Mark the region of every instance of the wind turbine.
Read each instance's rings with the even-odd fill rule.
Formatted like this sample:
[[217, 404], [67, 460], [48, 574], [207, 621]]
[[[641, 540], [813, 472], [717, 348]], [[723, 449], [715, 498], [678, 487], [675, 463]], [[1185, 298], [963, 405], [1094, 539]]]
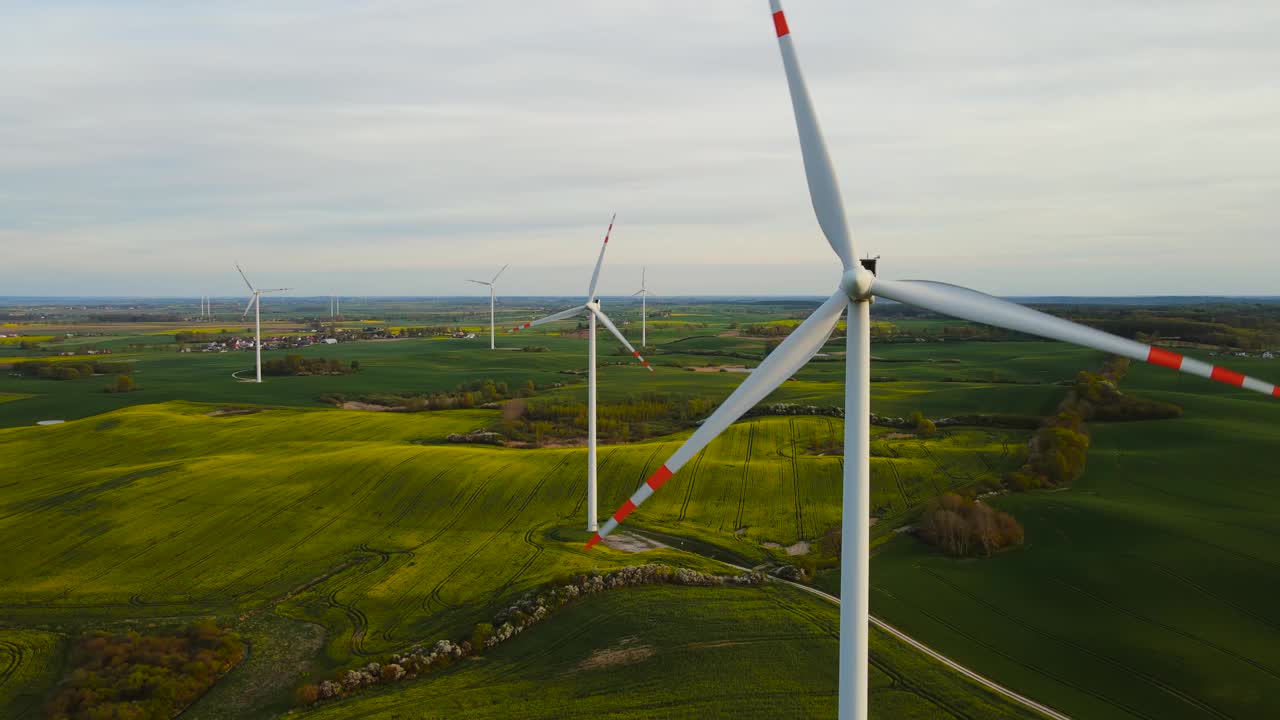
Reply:
[[642, 300], [642, 347], [647, 347], [647, 298], [651, 293], [647, 290], [646, 279], [645, 280], [647, 268], [642, 267], [642, 281], [641, 288], [631, 296], [640, 296]]
[[261, 345], [260, 314], [261, 298], [263, 294], [287, 291], [291, 288], [259, 289], [254, 287], [246, 277], [239, 265], [235, 263], [236, 268], [251, 291], [250, 301], [242, 315], [242, 320], [252, 308], [255, 312], [255, 343], [256, 365], [256, 382], [261, 384], [262, 380]]
[[586, 311], [589, 319], [588, 422], [587, 531], [594, 532], [598, 531], [597, 508], [597, 420], [596, 416], [597, 394], [597, 345], [596, 332], [598, 319], [652, 374], [653, 368], [626, 339], [602, 310], [596, 292], [597, 283], [616, 214], [610, 221], [591, 279], [585, 303], [524, 324], [513, 328], [512, 332], [573, 317]]
[[510, 265], [504, 265], [494, 277], [489, 281], [467, 280], [471, 282], [489, 287], [490, 301], [491, 326], [490, 330], [491, 350], [495, 350], [495, 304], [496, 282], [498, 278]]
[[962, 287], [931, 281], [897, 281], [878, 278], [874, 261], [857, 261], [835, 175], [799, 66], [794, 45], [779, 0], [769, 0], [790, 92], [811, 200], [820, 227], [843, 267], [837, 290], [777, 347], [691, 436], [614, 514], [587, 543], [587, 549], [597, 544], [721, 432], [801, 368], [820, 350], [847, 309], [845, 426], [843, 487], [838, 718], [842, 720], [863, 720], [867, 717], [870, 489], [869, 459], [870, 339], [869, 307], [875, 296], [963, 319], [1071, 343], [1280, 397], [1278, 386], [1168, 351], [1105, 333]]

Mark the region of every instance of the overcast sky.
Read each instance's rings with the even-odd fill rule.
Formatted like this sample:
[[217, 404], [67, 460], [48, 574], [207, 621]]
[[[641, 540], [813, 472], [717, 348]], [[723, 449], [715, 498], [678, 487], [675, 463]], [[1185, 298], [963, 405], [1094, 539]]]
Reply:
[[[601, 286], [608, 295], [633, 291], [643, 264], [657, 293], [829, 293], [840, 271], [810, 209], [785, 82], [766, 0], [338, 1], [8, 0], [0, 33], [0, 295], [113, 294], [242, 294], [233, 258], [264, 286], [290, 284], [303, 293], [455, 295], [482, 290], [460, 281], [511, 263], [502, 291], [520, 295], [583, 293], [610, 212], [619, 214]], [[880, 254], [886, 277], [943, 279], [999, 294], [1280, 294], [1280, 2], [1240, 0], [909, 1], [789, 0], [788, 18], [841, 181], [858, 251]]]

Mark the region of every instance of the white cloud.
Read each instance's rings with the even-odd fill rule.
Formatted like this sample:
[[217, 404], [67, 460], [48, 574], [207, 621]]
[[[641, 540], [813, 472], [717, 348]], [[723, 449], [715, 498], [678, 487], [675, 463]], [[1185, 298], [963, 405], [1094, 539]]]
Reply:
[[[621, 279], [644, 263], [665, 268], [670, 292], [823, 292], [836, 274], [810, 211], [767, 4], [761, 2], [432, 2], [150, 3], [150, 2], [19, 3], [0, 31], [6, 78], [0, 92], [0, 294], [237, 292], [231, 259], [314, 285], [318, 294], [345, 283], [360, 293], [447, 294], [469, 292], [453, 276], [508, 261], [512, 293], [578, 293], [610, 211], [621, 217], [609, 260]], [[791, 0], [788, 11], [862, 249], [883, 254], [889, 276], [939, 278], [1009, 294], [1277, 293], [1280, 169], [1280, 95], [1273, 90], [1280, 64], [1280, 6], [1270, 2], [1211, 3], [1121, 0], [1059, 4], [938, 0], [899, 4]]]

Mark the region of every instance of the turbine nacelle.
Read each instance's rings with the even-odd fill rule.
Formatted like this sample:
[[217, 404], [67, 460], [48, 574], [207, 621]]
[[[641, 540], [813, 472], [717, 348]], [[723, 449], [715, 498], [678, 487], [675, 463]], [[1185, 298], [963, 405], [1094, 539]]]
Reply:
[[862, 301], [872, 299], [872, 290], [876, 276], [860, 263], [853, 267], [845, 269], [842, 275], [839, 286], [852, 301]]

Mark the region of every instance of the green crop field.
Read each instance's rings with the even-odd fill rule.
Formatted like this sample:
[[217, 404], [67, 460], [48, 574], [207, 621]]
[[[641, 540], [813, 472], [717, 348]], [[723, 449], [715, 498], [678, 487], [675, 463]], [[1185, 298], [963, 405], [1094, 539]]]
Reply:
[[[1185, 406], [1187, 416], [1174, 420], [1094, 425], [1094, 444], [1086, 476], [1066, 491], [1005, 496], [996, 503], [1026, 524], [1027, 547], [982, 563], [949, 561], [931, 553], [906, 537], [887, 545], [873, 561], [873, 611], [944, 653], [1079, 718], [1131, 718], [1271, 717], [1280, 693], [1280, 614], [1272, 599], [1280, 588], [1280, 547], [1275, 519], [1280, 513], [1280, 489], [1271, 456], [1280, 443], [1280, 408], [1264, 396], [1226, 389], [1155, 368], [1138, 367], [1126, 378], [1125, 387]], [[1280, 369], [1276, 362], [1241, 360], [1231, 366], [1266, 377]]]
[[[415, 641], [464, 634], [475, 621], [487, 619], [504, 600], [557, 574], [634, 562], [632, 556], [605, 548], [584, 552], [581, 514], [585, 473], [583, 449], [521, 450], [443, 444], [443, 435], [485, 425], [497, 411], [402, 414], [276, 408], [250, 413], [220, 405], [171, 403], [133, 407], [61, 425], [0, 430], [0, 476], [13, 479], [0, 490], [0, 540], [13, 554], [0, 571], [0, 606], [10, 622], [63, 628], [190, 615], [244, 616], [268, 608], [280, 615], [321, 624], [328, 629], [318, 671], [389, 653]], [[762, 542], [793, 543], [838, 522], [839, 458], [808, 455], [804, 443], [839, 436], [840, 421], [826, 418], [762, 418], [737, 425], [637, 515], [638, 525], [700, 538], [757, 560], [771, 554]], [[876, 495], [889, 511], [901, 511], [939, 489], [998, 468], [1004, 444], [970, 430], [931, 440], [884, 441], [897, 449], [897, 474], [877, 464]], [[601, 505], [620, 502], [676, 443], [667, 440], [604, 448], [601, 455]], [[664, 549], [643, 557], [699, 567], [707, 561]]]
[[[842, 420], [828, 416], [757, 417], [734, 424], [627, 521], [629, 527], [674, 546], [635, 555], [603, 547], [582, 551], [585, 451], [580, 447], [521, 449], [447, 443], [444, 436], [494, 426], [500, 409], [388, 414], [334, 409], [321, 396], [445, 392], [480, 379], [539, 386], [537, 397], [585, 401], [586, 340], [571, 323], [500, 337], [493, 353], [486, 336], [349, 342], [303, 348], [302, 356], [360, 362], [360, 373], [339, 376], [269, 377], [260, 386], [231, 377], [252, 367], [252, 352], [178, 353], [172, 333], [203, 328], [179, 317], [172, 322], [28, 326], [23, 331], [49, 338], [41, 351], [5, 346], [7, 361], [108, 346], [112, 361], [132, 361], [139, 392], [103, 393], [110, 376], [58, 382], [0, 373], [0, 582], [2, 665], [12, 669], [0, 687], [0, 714], [35, 709], [61, 670], [66, 640], [92, 627], [141, 627], [157, 619], [215, 616], [238, 627], [251, 644], [250, 657], [187, 714], [207, 719], [271, 717], [290, 708], [292, 685], [426, 641], [461, 637], [519, 593], [567, 573], [657, 560], [712, 571], [722, 566], [683, 547], [745, 563], [780, 562], [839, 523]], [[1141, 366], [1124, 381], [1124, 390], [1182, 405], [1187, 414], [1175, 420], [1090, 425], [1094, 440], [1087, 475], [1069, 489], [992, 498], [1026, 525], [1027, 545], [986, 560], [947, 560], [897, 530], [935, 495], [994, 480], [1021, 462], [1029, 431], [950, 426], [932, 438], [878, 427], [873, 436], [873, 611], [908, 633], [1006, 686], [1081, 718], [1268, 717], [1280, 696], [1280, 616], [1268, 601], [1280, 587], [1280, 556], [1271, 520], [1280, 509], [1268, 455], [1280, 439], [1274, 400]], [[652, 588], [594, 596], [488, 655], [428, 678], [315, 709], [319, 717], [489, 716], [542, 717], [573, 711], [613, 717], [826, 716], [833, 714], [835, 608], [786, 587]], [[1029, 340], [958, 341], [940, 334], [951, 322], [909, 318], [889, 321], [921, 336], [873, 344], [872, 412], [885, 416], [1046, 415], [1054, 412], [1076, 372], [1101, 365], [1100, 353]], [[757, 365], [770, 340], [742, 334], [744, 323], [784, 323], [802, 316], [813, 303], [689, 303], [650, 323], [651, 375], [601, 337], [600, 399], [619, 404], [646, 392], [723, 400], [746, 376], [707, 368]], [[1023, 717], [976, 687], [876, 632], [873, 712], [880, 717]], [[600, 450], [600, 512], [608, 514], [689, 435], [686, 431]], [[833, 407], [844, 399], [844, 342], [838, 339], [765, 401]], [[342, 325], [484, 327], [488, 303], [456, 301], [386, 305]], [[302, 302], [272, 308], [272, 334], [300, 333]], [[1233, 358], [1230, 367], [1266, 378], [1280, 374], [1280, 362]], [[637, 645], [653, 648], [620, 665], [597, 668], [590, 659]], [[538, 315], [545, 307], [503, 308], [499, 328]], [[618, 303], [609, 310], [636, 342], [635, 310]], [[817, 582], [833, 590], [839, 579], [825, 572]]]
[[0, 628], [0, 718], [28, 718], [37, 716], [42, 705], [44, 690], [55, 682], [61, 669], [64, 643], [57, 634], [33, 630]]
[[[307, 718], [463, 717], [476, 719], [543, 718], [585, 714], [595, 717], [624, 718], [835, 718], [837, 611], [832, 605], [784, 585], [761, 589], [649, 587], [607, 594], [558, 615], [521, 642], [511, 643], [431, 679], [337, 703], [301, 716]], [[893, 638], [877, 632], [872, 634], [871, 717], [899, 720], [947, 718], [1037, 718], [928, 664]]]

